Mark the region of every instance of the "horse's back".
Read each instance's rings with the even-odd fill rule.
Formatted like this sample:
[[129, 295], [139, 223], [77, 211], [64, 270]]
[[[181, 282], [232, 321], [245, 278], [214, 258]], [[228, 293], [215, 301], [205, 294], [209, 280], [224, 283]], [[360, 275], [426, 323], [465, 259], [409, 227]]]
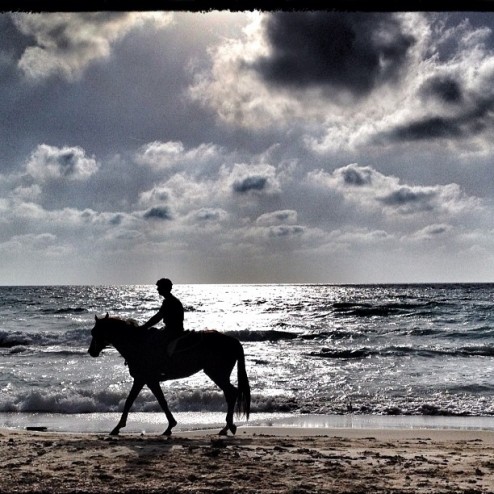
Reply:
[[211, 350], [217, 348], [233, 348], [238, 346], [240, 341], [236, 338], [216, 330], [207, 329], [205, 330], [186, 330], [172, 341], [175, 347], [175, 351], [184, 351], [195, 348], [201, 347], [205, 350]]
[[214, 367], [222, 361], [229, 366], [234, 364], [236, 360], [243, 356], [243, 348], [237, 338], [215, 330], [185, 330], [176, 335], [170, 335], [166, 329], [150, 328], [146, 330], [136, 330], [139, 334], [136, 341], [135, 352], [128, 360], [129, 370], [133, 376], [155, 376], [162, 380], [184, 377], [191, 375], [203, 369]]

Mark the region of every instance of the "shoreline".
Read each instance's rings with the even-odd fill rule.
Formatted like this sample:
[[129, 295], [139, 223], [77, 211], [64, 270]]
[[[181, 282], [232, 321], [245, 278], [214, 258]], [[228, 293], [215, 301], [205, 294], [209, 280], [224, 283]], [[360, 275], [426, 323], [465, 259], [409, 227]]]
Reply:
[[22, 430], [0, 429], [0, 492], [36, 493], [57, 492], [148, 494], [155, 493], [241, 493], [255, 494], [295, 493], [360, 494], [364, 493], [395, 494], [439, 493], [444, 494], [482, 494], [494, 492], [494, 431], [434, 429], [338, 429], [298, 427], [240, 426], [235, 436], [222, 437], [210, 429], [178, 432], [169, 437], [153, 434], [123, 433], [117, 437], [96, 433], [39, 432]]
[[[252, 413], [249, 422], [235, 418], [236, 424], [241, 427], [293, 428], [307, 430], [326, 430], [365, 429], [386, 430], [390, 429], [431, 430], [467, 430], [494, 431], [494, 416], [452, 416], [400, 415], [358, 415], [350, 414], [340, 415], [306, 414]], [[46, 431], [74, 433], [105, 433], [113, 429], [120, 417], [120, 413], [85, 413], [81, 414], [31, 413], [11, 412], [13, 413], [0, 413], [0, 429], [24, 430], [28, 427], [43, 427]], [[221, 412], [179, 412], [174, 414], [178, 424], [174, 431], [183, 432], [198, 430], [213, 430], [224, 425], [225, 415]], [[160, 434], [166, 426], [166, 420], [162, 412], [130, 412], [126, 427], [121, 431], [125, 433]]]

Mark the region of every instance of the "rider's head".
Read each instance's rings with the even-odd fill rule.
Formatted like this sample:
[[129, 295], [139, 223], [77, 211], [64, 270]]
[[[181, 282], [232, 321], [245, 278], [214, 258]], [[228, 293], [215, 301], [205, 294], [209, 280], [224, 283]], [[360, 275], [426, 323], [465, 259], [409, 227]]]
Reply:
[[156, 284], [159, 293], [163, 292], [167, 293], [171, 292], [172, 288], [172, 284], [171, 280], [166, 278], [161, 278], [163, 279], [158, 280]]

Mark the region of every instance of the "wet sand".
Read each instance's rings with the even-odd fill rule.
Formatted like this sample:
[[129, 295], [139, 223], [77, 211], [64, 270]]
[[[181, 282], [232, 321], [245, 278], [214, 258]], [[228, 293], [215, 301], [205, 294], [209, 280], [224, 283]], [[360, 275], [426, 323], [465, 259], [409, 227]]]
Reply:
[[0, 429], [0, 493], [111, 493], [339, 493], [395, 493], [494, 493], [494, 431], [362, 429], [338, 429], [274, 427], [239, 427], [236, 436], [220, 437], [213, 431], [178, 432], [169, 438], [152, 434], [124, 433], [117, 437], [100, 434], [62, 433]]

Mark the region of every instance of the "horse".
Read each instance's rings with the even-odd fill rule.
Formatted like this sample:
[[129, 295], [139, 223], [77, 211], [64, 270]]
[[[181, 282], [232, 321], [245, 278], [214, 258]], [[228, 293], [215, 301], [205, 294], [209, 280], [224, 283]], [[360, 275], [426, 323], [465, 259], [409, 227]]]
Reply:
[[[91, 332], [92, 338], [88, 352], [93, 357], [98, 357], [104, 348], [111, 345], [119, 352], [128, 365], [130, 374], [134, 381], [125, 403], [122, 415], [116, 427], [109, 434], [118, 436], [120, 429], [126, 426], [128, 415], [133, 403], [145, 385], [151, 390], [165, 414], [169, 424], [163, 435], [170, 436], [177, 423], [169, 408], [159, 382], [188, 377], [202, 370], [223, 392], [227, 404], [226, 425], [220, 430], [219, 435], [228, 435], [228, 431], [235, 435], [237, 428], [233, 420], [234, 412], [249, 419], [250, 409], [250, 385], [246, 371], [244, 351], [239, 339], [214, 330], [196, 331], [185, 331], [176, 339], [169, 342], [165, 331], [156, 328], [140, 329], [135, 321], [111, 317], [107, 314], [102, 318], [95, 317], [95, 325]], [[237, 364], [237, 388], [229, 380], [235, 364]]]

